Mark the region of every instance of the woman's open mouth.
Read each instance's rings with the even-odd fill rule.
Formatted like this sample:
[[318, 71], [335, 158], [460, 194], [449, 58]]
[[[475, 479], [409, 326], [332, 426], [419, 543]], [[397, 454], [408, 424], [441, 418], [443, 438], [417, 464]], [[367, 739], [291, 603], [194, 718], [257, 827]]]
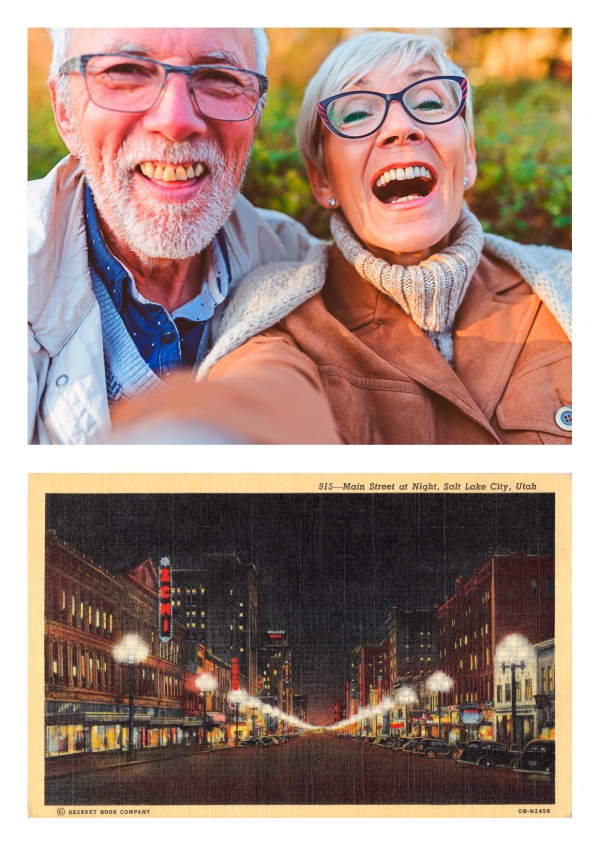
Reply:
[[436, 181], [427, 167], [417, 165], [404, 168], [391, 168], [382, 173], [375, 182], [372, 190], [377, 199], [386, 204], [405, 203], [428, 196], [435, 186]]

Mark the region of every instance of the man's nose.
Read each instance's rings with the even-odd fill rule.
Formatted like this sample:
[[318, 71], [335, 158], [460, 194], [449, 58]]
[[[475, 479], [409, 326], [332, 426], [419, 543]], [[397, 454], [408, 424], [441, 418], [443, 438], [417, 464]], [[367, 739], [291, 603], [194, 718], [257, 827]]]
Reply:
[[377, 144], [390, 144], [419, 143], [425, 139], [425, 133], [422, 125], [413, 119], [400, 102], [395, 100], [390, 103], [387, 115], [383, 123], [377, 132]]
[[206, 120], [200, 113], [192, 97], [188, 80], [186, 74], [173, 72], [168, 75], [157, 101], [154, 105], [144, 116], [144, 127], [149, 131], [159, 132], [165, 137], [172, 141], [181, 141], [195, 134], [202, 134], [206, 129]]

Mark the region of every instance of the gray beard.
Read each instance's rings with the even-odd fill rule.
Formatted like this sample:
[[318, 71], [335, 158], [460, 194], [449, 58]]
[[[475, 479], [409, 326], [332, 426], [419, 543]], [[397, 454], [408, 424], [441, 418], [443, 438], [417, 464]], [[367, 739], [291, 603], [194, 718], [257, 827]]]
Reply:
[[[234, 165], [229, 166], [215, 142], [204, 141], [175, 143], [154, 141], [150, 143], [125, 141], [115, 159], [109, 163], [103, 162], [101, 176], [97, 177], [90, 168], [88, 151], [79, 143], [79, 155], [100, 214], [117, 243], [122, 243], [142, 260], [155, 259], [184, 260], [200, 254], [213, 240], [230, 216], [250, 158], [249, 150], [239, 182], [233, 177]], [[134, 197], [132, 187], [133, 170], [141, 161], [165, 160], [175, 164], [193, 161], [203, 161], [208, 171], [201, 193], [186, 203], [140, 201]]]

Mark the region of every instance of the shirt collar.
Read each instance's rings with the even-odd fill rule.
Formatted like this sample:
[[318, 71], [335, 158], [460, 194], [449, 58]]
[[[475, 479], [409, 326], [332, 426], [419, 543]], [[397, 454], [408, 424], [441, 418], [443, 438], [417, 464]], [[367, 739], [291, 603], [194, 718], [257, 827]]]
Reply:
[[[122, 311], [124, 292], [127, 288], [131, 297], [141, 303], [148, 302], [138, 291], [132, 276], [108, 249], [101, 231], [99, 215], [93, 197], [91, 189], [86, 182], [85, 191], [85, 214], [87, 229], [89, 252], [89, 260], [94, 266], [105, 285], [118, 312]], [[200, 292], [196, 297], [173, 312], [173, 317], [183, 317], [196, 321], [203, 321], [211, 318], [217, 306], [226, 299], [231, 279], [227, 250], [224, 239], [218, 235], [207, 249], [206, 278]]]

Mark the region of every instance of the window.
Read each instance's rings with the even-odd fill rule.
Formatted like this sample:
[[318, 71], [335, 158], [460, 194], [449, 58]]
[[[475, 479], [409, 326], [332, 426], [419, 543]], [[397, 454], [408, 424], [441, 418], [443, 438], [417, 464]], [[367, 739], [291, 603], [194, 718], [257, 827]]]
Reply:
[[532, 578], [531, 581], [531, 596], [536, 597], [538, 593], [538, 582], [537, 578]]
[[546, 667], [542, 667], [541, 670], [541, 685], [542, 693], [547, 693]]
[[504, 689], [505, 699], [506, 703], [511, 701], [511, 688], [510, 683], [506, 683]]
[[515, 682], [515, 700], [517, 701], [521, 701], [521, 682]]
[[525, 680], [525, 699], [529, 700], [532, 699], [532, 680], [533, 679], [529, 678]]
[[548, 667], [548, 692], [553, 694], [554, 690], [554, 667]]

